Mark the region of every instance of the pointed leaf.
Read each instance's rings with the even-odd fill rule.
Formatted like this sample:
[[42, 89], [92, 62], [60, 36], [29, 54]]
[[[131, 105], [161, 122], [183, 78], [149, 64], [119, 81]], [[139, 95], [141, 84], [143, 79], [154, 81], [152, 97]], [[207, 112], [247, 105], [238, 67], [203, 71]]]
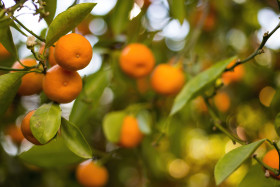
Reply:
[[134, 1], [117, 1], [117, 3], [111, 15], [111, 23], [112, 29], [115, 35], [117, 35], [121, 33], [126, 28], [128, 23], [129, 23], [129, 16], [131, 9], [132, 11]]
[[77, 127], [73, 124], [68, 121], [64, 118], [62, 118], [61, 129], [61, 135], [64, 140], [65, 143], [70, 150], [77, 155], [83, 158], [92, 158], [92, 151], [90, 146], [87, 142], [79, 128]]
[[215, 177], [216, 184], [219, 185], [231, 174], [247, 159], [252, 155], [255, 151], [265, 140], [263, 139], [256, 142], [246, 145], [244, 145], [233, 150], [223, 156], [217, 163], [215, 167], [214, 173]]
[[49, 47], [55, 42], [62, 36], [66, 34], [75, 28], [92, 10], [96, 3], [82, 3], [76, 5], [61, 13], [57, 16], [55, 18], [51, 23], [46, 37], [46, 47]]
[[265, 177], [265, 173], [263, 169], [259, 164], [254, 164], [256, 165], [251, 166], [248, 172], [244, 178], [242, 180], [238, 186], [239, 187], [247, 187], [251, 186], [256, 187], [279, 187], [280, 185], [280, 181], [278, 180], [276, 180], [270, 177], [269, 178]]
[[278, 113], [275, 120], [274, 124], [276, 132], [278, 135], [279, 137], [280, 135], [280, 113]]
[[5, 48], [9, 51], [12, 56], [17, 57], [17, 50], [13, 41], [13, 39], [11, 31], [9, 25], [13, 22], [10, 19], [2, 23], [1, 21], [0, 34], [0, 43], [2, 43]]
[[195, 77], [188, 81], [180, 92], [176, 97], [172, 107], [170, 115], [173, 115], [183, 108], [189, 101], [197, 96], [203, 91], [215, 82], [215, 81], [222, 73], [225, 70], [227, 66], [235, 57], [233, 57], [219, 62], [213, 65], [212, 67], [205, 71], [199, 74]]
[[22, 72], [14, 72], [16, 73], [11, 73], [5, 74], [0, 76], [0, 116], [3, 115], [8, 108], [12, 102], [16, 94], [21, 82], [21, 77], [26, 73]]
[[120, 112], [112, 112], [108, 114], [104, 117], [103, 123], [103, 127], [104, 133], [106, 137], [109, 141], [114, 143], [118, 143], [120, 136], [121, 129], [124, 117], [126, 116], [126, 113], [122, 111], [118, 111]]
[[151, 132], [151, 125], [152, 121], [151, 116], [148, 111], [144, 110], [140, 111], [137, 115], [137, 120], [139, 127], [142, 133], [143, 132], [145, 134], [150, 134]]
[[47, 144], [38, 146], [34, 146], [30, 149], [27, 151], [20, 154], [19, 157], [20, 158], [26, 162], [40, 167], [49, 168], [54, 168], [59, 167], [68, 166], [71, 164], [75, 164], [83, 160], [82, 158], [77, 156], [68, 149], [61, 137], [58, 136], [58, 137], [53, 140]]
[[44, 18], [47, 24], [50, 25], [55, 15], [56, 10], [57, 6], [57, 0], [44, 0], [46, 3], [45, 10], [50, 13], [49, 14], [48, 16]]
[[61, 123], [61, 110], [58, 104], [50, 103], [49, 104], [45, 104], [38, 108], [32, 116], [30, 120], [30, 126], [32, 133], [37, 140], [42, 144], [44, 144], [51, 140], [55, 135], [56, 135]]
[[96, 108], [99, 104], [99, 101], [104, 91], [104, 90], [108, 85], [110, 81], [111, 73], [111, 71], [102, 69], [97, 72], [91, 75], [85, 79], [84, 87], [82, 92], [75, 101], [70, 115], [69, 120], [70, 121], [77, 125], [79, 127], [83, 125], [86, 121], [92, 114], [92, 113]]
[[171, 10], [171, 15], [174, 19], [178, 19], [181, 24], [182, 24], [185, 18], [186, 13], [185, 10], [185, 0], [169, 0], [168, 3], [169, 1], [170, 12]]

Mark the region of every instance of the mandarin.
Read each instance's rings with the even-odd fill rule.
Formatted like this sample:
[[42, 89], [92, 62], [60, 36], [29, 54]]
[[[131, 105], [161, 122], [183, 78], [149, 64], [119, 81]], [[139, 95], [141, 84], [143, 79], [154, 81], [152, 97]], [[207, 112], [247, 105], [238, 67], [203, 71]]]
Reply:
[[21, 124], [21, 130], [23, 135], [27, 140], [36, 145], [41, 145], [41, 143], [33, 136], [30, 126], [30, 119], [34, 113], [36, 111], [34, 110], [33, 110], [26, 114], [26, 115], [23, 120]]
[[123, 72], [132, 77], [133, 78], [140, 78], [145, 76], [149, 74], [152, 70], [155, 64], [155, 59], [150, 49], [144, 45], [139, 43], [135, 43], [127, 46], [122, 50], [120, 57], [120, 66]]
[[[230, 83], [239, 82], [243, 78], [245, 73], [243, 65], [239, 65], [235, 67], [233, 71], [228, 71], [222, 74], [222, 79], [225, 85], [229, 85]], [[235, 60], [231, 62], [230, 63], [227, 67], [228, 68], [232, 67], [235, 64], [236, 60]]]
[[[268, 151], [263, 158], [263, 160], [262, 160], [264, 163], [272, 168], [279, 169], [279, 157], [278, 153], [276, 149], [271, 149], [273, 150]], [[280, 176], [277, 176], [271, 171], [268, 172], [274, 177], [278, 179], [280, 179]]]
[[137, 146], [141, 141], [143, 137], [143, 133], [140, 131], [138, 123], [136, 118], [132, 116], [126, 116], [124, 119], [122, 124], [120, 137], [119, 144], [124, 147], [128, 148], [132, 148]]
[[100, 166], [91, 161], [86, 161], [78, 165], [76, 172], [76, 177], [79, 183], [85, 187], [99, 187], [103, 186], [107, 183], [108, 179], [108, 172], [106, 168], [102, 166]]
[[183, 86], [185, 82], [185, 77], [183, 71], [180, 69], [172, 66], [168, 64], [159, 64], [154, 70], [151, 77], [151, 83], [152, 87], [157, 93], [165, 95], [171, 95], [176, 94], [180, 91]]
[[67, 103], [72, 101], [78, 96], [82, 89], [82, 80], [80, 76], [77, 72], [69, 71], [64, 69], [58, 65], [54, 66], [48, 70], [43, 80], [43, 90], [47, 97], [50, 99], [59, 103]]
[[0, 42], [0, 60], [3, 60], [9, 57], [10, 57], [10, 53]]
[[218, 110], [222, 112], [226, 112], [230, 107], [231, 103], [230, 99], [227, 93], [223, 92], [218, 92], [214, 97], [214, 103]]
[[[25, 74], [23, 77], [22, 77], [20, 86], [18, 90], [18, 94], [22, 96], [32, 95], [35, 94], [39, 93], [42, 89], [42, 82], [44, 75], [40, 73], [33, 72]], [[23, 59], [25, 60], [21, 60], [21, 63], [26, 66], [33, 66], [37, 65], [37, 64], [36, 60], [32, 59]], [[19, 62], [15, 62], [12, 67], [14, 69], [24, 69], [24, 68]]]
[[5, 134], [6, 134], [10, 136], [12, 141], [17, 144], [20, 144], [24, 138], [24, 137], [20, 128], [15, 125], [9, 125], [5, 130]]
[[89, 41], [83, 36], [79, 34], [73, 33], [63, 36], [57, 41], [54, 52], [54, 56], [57, 63], [58, 64], [65, 69], [71, 71], [76, 71], [85, 68], [90, 62], [91, 61], [93, 52], [92, 51], [92, 47]]

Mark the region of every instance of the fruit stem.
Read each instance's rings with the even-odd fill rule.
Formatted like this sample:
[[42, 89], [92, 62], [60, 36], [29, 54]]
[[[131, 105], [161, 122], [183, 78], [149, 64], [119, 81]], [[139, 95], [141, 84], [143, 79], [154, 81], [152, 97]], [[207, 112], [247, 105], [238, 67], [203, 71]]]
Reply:
[[254, 154], [253, 157], [255, 160], [267, 170], [273, 171], [272, 172], [276, 175], [278, 175], [279, 171], [276, 169], [271, 167], [264, 163], [258, 158], [256, 156], [258, 155]]
[[45, 39], [44, 39], [37, 35], [22, 24], [16, 17], [12, 16], [11, 18], [16, 22], [27, 31], [32, 35], [38, 39], [43, 42], [45, 42]]
[[[264, 53], [264, 52], [263, 48], [270, 37], [278, 30], [280, 26], [280, 21], [275, 28], [270, 32], [268, 32], [264, 33], [263, 38], [260, 44], [260, 45], [250, 56], [243, 60], [237, 60], [235, 64], [229, 68], [225, 69], [225, 73], [227, 71], [233, 71], [236, 66], [243, 64], [249, 61], [255, 57], [256, 56], [260, 54]], [[279, 2], [280, 0], [277, 0], [279, 5]]]
[[226, 135], [233, 141], [233, 145], [234, 144], [237, 142], [242, 145], [244, 145], [248, 143], [244, 141], [243, 141], [236, 137], [231, 134], [227, 129], [222, 126], [222, 122], [212, 108], [207, 98], [204, 97], [204, 100], [206, 104], [208, 109], [211, 116], [214, 121], [214, 123], [215, 127], [216, 127]]

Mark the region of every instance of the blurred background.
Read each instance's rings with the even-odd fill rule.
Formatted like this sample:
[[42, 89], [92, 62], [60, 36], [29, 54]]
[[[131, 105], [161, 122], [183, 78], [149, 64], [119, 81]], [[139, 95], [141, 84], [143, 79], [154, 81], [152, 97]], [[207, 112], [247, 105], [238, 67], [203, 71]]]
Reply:
[[[77, 3], [96, 2], [96, 6], [91, 13], [74, 31], [87, 37], [93, 46], [93, 57], [89, 66], [78, 72], [82, 77], [91, 77], [106, 65], [112, 68], [113, 78], [104, 91], [97, 104], [84, 116], [84, 120], [79, 125], [89, 143], [98, 150], [107, 151], [115, 149], [116, 145], [106, 142], [102, 129], [102, 120], [105, 114], [110, 111], [122, 110], [135, 103], [153, 102], [155, 106], [149, 111], [153, 114], [152, 133], [145, 138], [139, 148], [130, 150], [123, 149], [105, 164], [109, 172], [109, 181], [107, 186], [126, 187], [139, 186], [165, 187], [169, 186], [208, 187], [215, 186], [214, 175], [214, 167], [218, 160], [226, 153], [240, 145], [234, 145], [231, 140], [219, 131], [213, 128], [213, 122], [201, 97], [195, 99], [173, 118], [167, 125], [163, 122], [167, 116], [174, 98], [156, 95], [151, 89], [148, 82], [149, 76], [143, 83], [133, 80], [122, 74], [118, 66], [118, 56], [122, 48], [129, 43], [138, 42], [147, 45], [154, 53], [157, 64], [169, 62], [173, 60], [182, 64], [188, 80], [217, 62], [235, 55], [242, 60], [250, 55], [259, 45], [264, 33], [273, 29], [279, 23], [279, 9], [276, 1], [248, 0], [193, 0], [185, 1], [182, 11], [183, 19], [174, 12], [176, 8], [169, 6], [172, 1], [162, 0], [101, 0], [91, 1], [81, 0]], [[229, 80], [221, 79], [225, 84], [213, 99], [214, 104], [223, 120], [227, 122], [227, 128], [241, 139], [252, 142], [262, 138], [278, 139], [274, 126], [274, 122], [279, 109], [280, 66], [279, 62], [280, 34], [279, 29], [267, 42], [264, 53], [242, 66], [235, 78]], [[13, 138], [15, 131], [11, 130], [14, 125], [19, 126], [24, 115], [27, 111], [37, 108], [40, 104], [40, 95], [18, 97], [0, 121], [2, 131], [1, 135], [0, 162], [0, 186], [15, 187], [21, 186], [66, 187], [79, 186], [75, 178], [75, 165], [58, 168], [41, 168], [26, 163], [18, 158], [18, 154], [29, 149], [32, 145], [25, 140], [16, 142]], [[28, 28], [38, 35], [44, 36], [48, 26], [44, 20], [39, 21], [39, 15], [34, 16], [33, 1], [27, 1], [22, 9], [16, 13], [17, 18]], [[249, 159], [220, 186], [227, 187], [239, 186], [254, 162]], [[26, 46], [26, 37], [13, 28], [11, 28], [14, 41], [21, 59], [33, 55]], [[75, 1], [57, 1], [56, 15], [66, 10]], [[64, 117], [68, 119], [74, 102], [61, 105]], [[9, 67], [15, 62], [11, 56], [0, 60], [1, 65]], [[271, 147], [264, 143], [256, 152], [260, 158]], [[7, 8], [16, 3], [11, 0], [1, 0]], [[163, 132], [164, 133], [157, 147], [152, 145]]]

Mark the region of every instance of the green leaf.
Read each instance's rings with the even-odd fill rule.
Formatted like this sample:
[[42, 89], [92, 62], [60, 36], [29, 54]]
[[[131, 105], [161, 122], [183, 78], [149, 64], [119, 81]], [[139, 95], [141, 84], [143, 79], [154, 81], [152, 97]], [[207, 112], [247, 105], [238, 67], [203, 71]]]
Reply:
[[269, 178], [265, 177], [265, 174], [263, 168], [258, 164], [254, 164], [256, 165], [251, 166], [248, 172], [241, 182], [240, 183], [238, 187], [247, 187], [251, 186], [256, 187], [279, 187], [280, 185], [280, 181], [278, 180], [276, 180], [270, 177]]
[[279, 137], [280, 135], [280, 113], [278, 113], [275, 120], [274, 124], [276, 132], [278, 135]]
[[49, 14], [48, 16], [44, 18], [47, 24], [50, 25], [55, 15], [57, 4], [57, 0], [44, 0], [46, 3], [45, 10], [50, 13]]
[[233, 57], [219, 62], [214, 65], [210, 68], [203, 72], [199, 74], [195, 77], [188, 81], [180, 92], [176, 97], [171, 110], [170, 115], [173, 115], [183, 108], [187, 103], [197, 96], [206, 89], [214, 83], [217, 78], [221, 75], [231, 61], [235, 59], [235, 57]]
[[130, 11], [131, 11], [133, 7], [134, 1], [126, 1], [120, 0], [122, 1], [117, 1], [117, 3], [115, 7], [112, 12], [111, 17], [111, 23], [112, 29], [115, 35], [119, 35], [127, 26], [127, 25], [129, 22], [129, 17]]
[[64, 140], [65, 143], [70, 150], [77, 155], [83, 158], [92, 158], [92, 151], [90, 146], [87, 142], [79, 128], [77, 127], [73, 124], [66, 120], [67, 119], [62, 118], [61, 129], [61, 135]]
[[80, 126], [86, 122], [88, 118], [92, 115], [92, 113], [96, 108], [99, 104], [100, 97], [101, 97], [103, 93], [105, 88], [107, 87], [110, 81], [111, 73], [111, 71], [102, 69], [97, 72], [91, 75], [85, 79], [84, 87], [82, 92], [75, 101], [70, 115], [69, 120], [78, 126]]
[[68, 166], [71, 164], [75, 164], [84, 160], [80, 157], [79, 157], [69, 150], [60, 136], [57, 137], [50, 142], [48, 144], [36, 146], [36, 145], [27, 151], [20, 154], [19, 158], [30, 164], [32, 164], [40, 167], [49, 168], [54, 168], [59, 167]]
[[137, 120], [139, 127], [142, 133], [143, 132], [145, 134], [150, 134], [151, 132], [151, 127], [152, 121], [151, 116], [149, 112], [145, 110], [140, 111], [137, 115]]
[[126, 116], [126, 113], [122, 111], [117, 111], [119, 112], [112, 112], [108, 114], [104, 117], [103, 123], [103, 127], [104, 133], [106, 137], [109, 141], [114, 143], [118, 143], [120, 136], [121, 129], [124, 117]]
[[42, 144], [44, 144], [50, 141], [56, 134], [60, 126], [61, 122], [61, 110], [58, 104], [50, 103], [49, 104], [45, 104], [39, 107], [32, 116], [30, 120], [30, 126], [32, 133], [37, 140]]
[[183, 24], [183, 22], [185, 18], [186, 13], [185, 10], [185, 0], [169, 0], [168, 3], [169, 1], [170, 12], [171, 10], [171, 15], [174, 19], [178, 19], [181, 24]]
[[49, 47], [54, 43], [62, 36], [66, 34], [75, 28], [92, 10], [96, 3], [82, 3], [76, 5], [61, 13], [57, 16], [55, 18], [51, 23], [46, 37], [46, 47]]
[[[13, 41], [13, 39], [11, 31], [9, 25], [13, 22], [10, 19], [2, 23], [1, 21], [0, 34], [0, 43], [2, 43], [5, 48], [9, 51], [11, 55], [17, 58], [18, 58], [17, 50]], [[7, 26], [4, 26], [5, 25]]]
[[217, 163], [215, 167], [214, 173], [216, 184], [219, 185], [231, 174], [247, 159], [252, 155], [257, 148], [266, 140], [263, 139], [256, 142], [246, 145], [239, 147], [231, 151], [223, 156]]
[[20, 85], [22, 76], [26, 73], [22, 72], [14, 72], [16, 73], [11, 73], [5, 74], [0, 76], [0, 116], [3, 115], [8, 108], [12, 102], [15, 96]]

